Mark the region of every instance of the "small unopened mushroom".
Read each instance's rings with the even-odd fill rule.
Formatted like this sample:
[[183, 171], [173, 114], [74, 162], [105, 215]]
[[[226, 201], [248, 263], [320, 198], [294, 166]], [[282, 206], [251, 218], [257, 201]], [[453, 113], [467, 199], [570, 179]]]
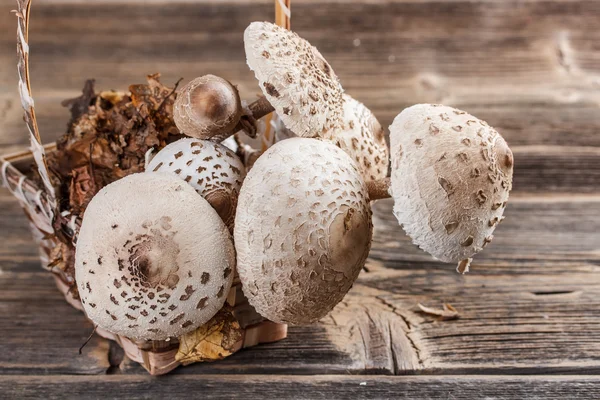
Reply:
[[184, 138], [170, 144], [158, 152], [146, 167], [146, 172], [170, 172], [191, 185], [195, 190], [209, 202], [218, 213], [229, 228], [232, 229], [234, 221], [235, 213], [239, 191], [245, 176], [245, 168], [241, 160], [229, 149], [221, 144], [194, 138]]
[[220, 77], [212, 75], [206, 75], [194, 79], [181, 88], [174, 103], [173, 114], [174, 121], [179, 130], [186, 135], [202, 139], [210, 139], [216, 141], [220, 141], [228, 137], [238, 123], [243, 111], [238, 91], [231, 83]]
[[232, 239], [224, 223], [207, 201], [181, 180], [167, 173], [141, 174], [130, 175], [103, 188], [90, 202], [85, 212], [77, 243], [75, 264], [79, 293], [85, 312], [94, 323], [110, 332], [135, 339], [160, 340], [181, 336], [208, 321], [223, 305], [232, 282], [235, 263], [235, 254]]
[[293, 32], [267, 22], [252, 22], [245, 31], [244, 39], [247, 62], [249, 66], [255, 73], [261, 89], [286, 126], [299, 136], [306, 137], [323, 136], [324, 132], [341, 130], [343, 115], [342, 88], [336, 75], [331, 67], [316, 48]]
[[369, 252], [372, 234], [371, 211], [365, 184], [356, 165], [346, 153], [328, 141], [305, 138], [292, 138], [274, 144], [255, 163], [253, 169], [249, 171], [240, 193], [234, 233], [238, 262], [237, 267], [245, 295], [260, 314], [273, 321], [294, 324], [307, 324], [324, 317], [346, 294], [359, 274]]
[[394, 199], [394, 214], [414, 243], [438, 259], [447, 262], [457, 262], [462, 270], [468, 269], [469, 259], [491, 242], [494, 229], [502, 219], [512, 185], [513, 155], [507, 144], [498, 132], [483, 121], [463, 111], [441, 105], [419, 104], [406, 109], [397, 116], [390, 128], [392, 170], [391, 179], [391, 194]]
[[388, 171], [389, 156], [383, 128], [370, 110], [361, 103], [345, 93], [343, 96], [344, 123], [342, 129], [338, 131], [329, 131], [324, 134], [323, 137], [331, 140], [343, 150], [351, 156], [359, 166], [365, 181], [372, 181], [385, 178]]

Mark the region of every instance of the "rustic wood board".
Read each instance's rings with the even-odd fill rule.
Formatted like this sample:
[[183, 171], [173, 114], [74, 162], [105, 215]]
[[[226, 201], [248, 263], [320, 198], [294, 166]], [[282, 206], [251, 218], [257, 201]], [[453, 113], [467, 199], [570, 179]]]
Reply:
[[[600, 350], [600, 287], [597, 276], [600, 271], [599, 233], [590, 230], [600, 225], [600, 197], [578, 201], [559, 199], [555, 201], [515, 198], [508, 211], [511, 216], [498, 228], [495, 243], [475, 261], [470, 274], [462, 276], [455, 273], [452, 266], [434, 261], [410, 243], [393, 218], [390, 201], [381, 201], [375, 207], [376, 229], [372, 255], [358, 282], [344, 301], [322, 322], [312, 326], [291, 328], [289, 338], [281, 342], [243, 351], [221, 362], [208, 364], [197, 364], [175, 371], [180, 374], [231, 373], [365, 373], [402, 374], [415, 372], [493, 374], [508, 372], [531, 373], [581, 373], [600, 372], [598, 357]], [[93, 328], [77, 311], [68, 306], [53, 286], [51, 276], [38, 269], [33, 247], [25, 240], [19, 250], [19, 238], [10, 233], [0, 256], [4, 270], [0, 278], [0, 332], [8, 333], [0, 346], [0, 352], [6, 359], [0, 365], [1, 373], [36, 373], [43, 372], [81, 374], [110, 370], [108, 355], [112, 353], [105, 341], [99, 339], [89, 344], [82, 357], [76, 351]], [[416, 306], [419, 302], [429, 306], [439, 306], [444, 302], [451, 303], [462, 313], [457, 321], [440, 321], [420, 313]], [[0, 199], [0, 222], [26, 234], [23, 220], [14, 221], [18, 208], [5, 194]], [[125, 363], [121, 372], [138, 374], [144, 371], [135, 364]]]
[[[318, 325], [290, 328], [288, 340], [238, 352], [224, 361], [180, 368], [159, 380], [149, 378], [140, 366], [127, 360], [117, 346], [95, 336], [80, 356], [76, 352], [93, 328], [80, 313], [67, 305], [54, 287], [50, 276], [40, 269], [25, 219], [8, 193], [0, 190], [0, 375], [0, 398], [141, 397], [161, 395], [179, 399], [192, 393], [209, 393], [218, 399], [239, 396], [330, 398], [352, 396], [358, 398], [600, 398], [600, 243], [600, 32], [600, 2], [589, 0], [466, 1], [294, 0], [292, 27], [319, 47], [338, 73], [346, 90], [373, 110], [385, 127], [405, 106], [420, 102], [441, 102], [466, 109], [497, 127], [515, 151], [515, 185], [504, 223], [496, 230], [494, 242], [476, 259], [468, 276], [456, 275], [453, 266], [437, 262], [411, 244], [393, 218], [390, 200], [376, 203], [374, 244], [367, 266], [345, 301]], [[44, 137], [50, 142], [61, 134], [69, 117], [59, 101], [76, 96], [85, 78], [96, 77], [98, 88], [122, 88], [160, 70], [166, 83], [214, 72], [237, 83], [244, 97], [250, 100], [259, 90], [243, 59], [242, 31], [251, 20], [273, 20], [272, 1], [186, 1], [181, 3], [100, 1], [96, 2], [37, 0], [32, 10], [31, 54], [33, 92]], [[13, 4], [0, 4], [0, 154], [27, 146], [16, 85]], [[418, 312], [417, 303], [438, 308], [445, 301], [460, 310], [459, 320], [443, 321]]]
[[172, 376], [167, 379], [138, 376], [114, 376], [74, 376], [52, 377], [10, 376], [0, 377], [0, 391], [8, 397], [22, 399], [37, 398], [38, 393], [45, 392], [45, 399], [106, 399], [112, 393], [118, 393], [120, 397], [134, 400], [151, 398], [152, 394], [163, 393], [170, 399], [189, 399], [191, 395], [211, 393], [210, 399], [255, 398], [280, 399], [349, 399], [380, 399], [384, 398], [401, 399], [457, 399], [470, 400], [476, 398], [499, 399], [589, 399], [598, 398], [600, 379], [595, 376], [529, 377], [510, 376], [500, 377], [492, 376], [471, 378], [450, 376], [432, 377], [382, 377], [335, 375], [325, 376], [277, 376], [253, 375], [224, 377], [220, 375], [188, 376]]

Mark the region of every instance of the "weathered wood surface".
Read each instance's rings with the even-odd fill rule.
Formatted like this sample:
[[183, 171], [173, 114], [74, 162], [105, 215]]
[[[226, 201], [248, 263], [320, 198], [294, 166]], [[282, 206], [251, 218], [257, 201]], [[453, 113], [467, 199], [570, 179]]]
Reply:
[[374, 377], [338, 375], [322, 376], [290, 376], [240, 375], [227, 377], [225, 382], [222, 375], [206, 375], [202, 376], [172, 376], [167, 379], [138, 376], [112, 376], [106, 377], [88, 376], [40, 377], [0, 377], [0, 391], [9, 397], [21, 399], [37, 398], [38, 392], [46, 393], [45, 399], [105, 399], [117, 390], [121, 397], [133, 400], [151, 398], [152, 394], [165, 393], [169, 399], [188, 399], [199, 394], [214, 393], [211, 399], [252, 398], [283, 399], [380, 399], [384, 398], [399, 399], [457, 399], [470, 400], [476, 398], [499, 399], [597, 399], [600, 378], [593, 376], [535, 377], [479, 377], [473, 378], [446, 376], [436, 377]]
[[[453, 266], [436, 262], [411, 244], [392, 217], [390, 200], [375, 205], [375, 239], [368, 265], [345, 301], [318, 325], [291, 328], [288, 340], [242, 351], [221, 362], [180, 368], [160, 381], [148, 378], [141, 367], [125, 359], [117, 346], [95, 337], [80, 356], [76, 352], [93, 328], [78, 312], [67, 305], [54, 287], [50, 276], [39, 268], [35, 246], [31, 243], [25, 220], [6, 190], [0, 194], [0, 398], [105, 396], [118, 390], [128, 399], [167, 393], [172, 399], [200, 392], [231, 399], [232, 395], [279, 397], [380, 397], [600, 398], [600, 383], [596, 377], [563, 376], [517, 377], [510, 374], [600, 374], [600, 48], [600, 2], [580, 0], [476, 1], [457, 0], [409, 1], [294, 1], [292, 27], [319, 47], [334, 67], [347, 91], [370, 107], [385, 126], [407, 105], [420, 102], [442, 102], [466, 109], [497, 127], [515, 151], [515, 183], [505, 222], [496, 230], [494, 242], [474, 261], [470, 275], [456, 275]], [[273, 20], [272, 1], [200, 1], [195, 3], [79, 2], [37, 1], [32, 10], [31, 54], [33, 90], [43, 134], [49, 142], [63, 132], [68, 116], [59, 101], [76, 95], [85, 78], [96, 77], [98, 88], [126, 88], [131, 82], [141, 82], [146, 73], [161, 71], [166, 82], [215, 72], [237, 83], [244, 97], [251, 98], [259, 91], [243, 57], [242, 31], [251, 20]], [[26, 147], [14, 66], [14, 17], [8, 13], [13, 4], [4, 1], [0, 6], [0, 153]], [[443, 321], [418, 312], [417, 303], [439, 308], [444, 301], [460, 310], [459, 320]], [[350, 377], [346, 374], [369, 374], [377, 376]]]

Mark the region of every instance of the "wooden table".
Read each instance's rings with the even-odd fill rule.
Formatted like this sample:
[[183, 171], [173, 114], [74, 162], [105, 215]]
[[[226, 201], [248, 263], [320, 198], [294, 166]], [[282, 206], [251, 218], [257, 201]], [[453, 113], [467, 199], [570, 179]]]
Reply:
[[[600, 234], [600, 2], [583, 0], [529, 0], [294, 1], [292, 27], [320, 48], [335, 69], [347, 91], [370, 107], [386, 127], [405, 106], [421, 102], [438, 102], [466, 109], [499, 129], [515, 152], [515, 183], [504, 222], [496, 231], [494, 243], [475, 259], [470, 275], [457, 275], [453, 266], [437, 262], [410, 244], [392, 215], [390, 200], [376, 203], [374, 245], [366, 268], [344, 302], [318, 325], [291, 328], [287, 340], [243, 351], [223, 361], [180, 368], [166, 377], [154, 378], [125, 358], [116, 344], [94, 337], [81, 356], [76, 352], [93, 328], [80, 313], [66, 304], [47, 273], [41, 270], [23, 216], [6, 190], [0, 193], [0, 398], [112, 398], [192, 398], [196, 397], [295, 398], [600, 398]], [[273, 20], [272, 1], [187, 1], [180, 4], [102, 1], [84, 2], [50, 0], [33, 2], [31, 46], [33, 92], [43, 133], [48, 142], [63, 133], [68, 116], [59, 101], [76, 96], [85, 78], [96, 77], [98, 88], [125, 88], [132, 83], [143, 82], [145, 74], [160, 71], [166, 83], [214, 72], [237, 83], [244, 97], [251, 100], [259, 90], [244, 60], [242, 32], [251, 20]], [[13, 3], [0, 4], [0, 153], [27, 147], [16, 83]], [[417, 311], [417, 303], [439, 308], [444, 301], [460, 310], [459, 320], [441, 321]]]

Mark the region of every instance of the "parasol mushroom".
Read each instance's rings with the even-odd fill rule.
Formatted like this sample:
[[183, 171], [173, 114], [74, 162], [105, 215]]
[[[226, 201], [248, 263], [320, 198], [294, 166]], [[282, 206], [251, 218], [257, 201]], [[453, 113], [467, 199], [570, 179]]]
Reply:
[[348, 155], [329, 141], [305, 138], [292, 138], [274, 144], [255, 163], [253, 169], [249, 171], [240, 193], [234, 233], [238, 261], [237, 268], [245, 295], [260, 314], [273, 321], [294, 324], [307, 324], [322, 318], [342, 299], [354, 282], [364, 264], [370, 248], [372, 233], [371, 210], [364, 182], [356, 165]]
[[253, 22], [247, 28], [244, 34], [244, 42], [248, 65], [255, 73], [261, 89], [287, 128], [291, 129], [297, 136], [308, 137], [322, 136], [329, 131], [336, 131], [342, 128], [343, 113], [342, 88], [334, 71], [316, 48], [293, 32], [267, 22]]
[[392, 170], [390, 191], [394, 201], [394, 213], [404, 230], [418, 246], [441, 261], [459, 263], [460, 272], [466, 272], [472, 256], [480, 251], [492, 241], [494, 229], [502, 219], [512, 185], [513, 157], [511, 150], [500, 134], [485, 122], [463, 111], [442, 105], [420, 104], [405, 109], [397, 116], [390, 128]]
[[221, 144], [205, 140], [190, 138], [183, 138], [166, 146], [153, 157], [146, 167], [146, 172], [170, 172], [191, 185], [195, 190], [209, 202], [221, 217], [227, 226], [232, 230], [239, 191], [245, 176], [245, 168], [241, 160], [229, 149]]
[[324, 134], [323, 137], [331, 140], [354, 159], [361, 171], [365, 181], [373, 181], [385, 178], [388, 172], [389, 156], [384, 131], [379, 122], [370, 110], [361, 103], [345, 93], [342, 98], [344, 103], [343, 108], [344, 112], [342, 129], [338, 131], [329, 131]]
[[229, 81], [214, 75], [206, 75], [193, 79], [179, 90], [173, 106], [173, 119], [179, 130], [186, 135], [201, 139], [211, 139], [218, 142], [227, 138], [238, 123], [242, 113], [242, 106], [238, 91]]
[[223, 305], [232, 282], [235, 256], [232, 240], [226, 226], [211, 206], [188, 185], [168, 173], [140, 173], [127, 176], [105, 187], [97, 193], [86, 209], [77, 243], [75, 265], [79, 292], [85, 312], [94, 323], [110, 332], [134, 339], [163, 340], [190, 332], [213, 317]]

